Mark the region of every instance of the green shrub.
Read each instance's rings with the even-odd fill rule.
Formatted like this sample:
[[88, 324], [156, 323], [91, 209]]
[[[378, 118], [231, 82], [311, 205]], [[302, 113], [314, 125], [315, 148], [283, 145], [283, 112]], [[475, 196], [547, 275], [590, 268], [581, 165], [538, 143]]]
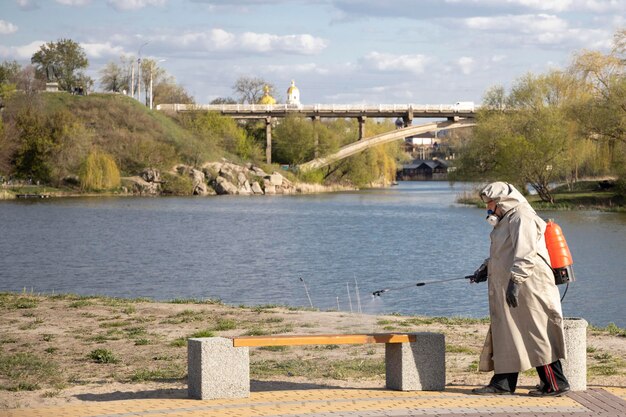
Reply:
[[88, 357], [97, 363], [116, 363], [120, 361], [118, 360], [110, 350], [106, 349], [96, 349], [89, 353]]
[[193, 180], [189, 176], [185, 176], [164, 172], [162, 175], [162, 179], [165, 183], [162, 183], [162, 193], [170, 195], [192, 195], [193, 191]]

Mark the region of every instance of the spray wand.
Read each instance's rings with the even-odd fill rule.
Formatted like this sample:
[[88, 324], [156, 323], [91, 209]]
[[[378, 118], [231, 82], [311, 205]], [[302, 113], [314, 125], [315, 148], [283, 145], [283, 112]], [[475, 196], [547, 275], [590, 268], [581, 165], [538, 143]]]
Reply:
[[421, 281], [408, 285], [398, 287], [390, 288], [375, 291], [371, 294], [374, 296], [380, 296], [384, 293], [397, 290], [404, 289], [416, 286], [423, 286], [427, 284], [441, 283], [446, 282], [457, 280], [466, 279], [470, 279], [470, 275], [465, 277], [459, 277], [439, 280], [427, 281]]

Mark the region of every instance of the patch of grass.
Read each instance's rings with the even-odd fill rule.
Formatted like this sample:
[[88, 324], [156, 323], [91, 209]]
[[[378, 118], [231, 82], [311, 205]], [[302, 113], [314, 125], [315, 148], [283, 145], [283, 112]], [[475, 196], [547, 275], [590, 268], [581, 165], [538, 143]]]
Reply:
[[113, 321], [111, 322], [105, 322], [100, 324], [99, 327], [104, 328], [108, 328], [123, 327], [128, 325], [130, 323], [126, 321]]
[[170, 346], [175, 347], [183, 347], [187, 345], [187, 338], [182, 337], [174, 340], [170, 343]]
[[185, 374], [185, 369], [181, 366], [171, 366], [164, 369], [140, 369], [135, 371], [130, 377], [130, 381], [134, 382], [157, 381], [165, 381], [178, 380], [184, 378]]
[[388, 325], [396, 323], [394, 321], [385, 319], [378, 319], [376, 324], [380, 326]]
[[273, 323], [280, 323], [284, 321], [284, 318], [278, 317], [272, 317], [262, 320], [266, 323], [272, 324]]
[[21, 296], [18, 297], [14, 296], [12, 297], [8, 297], [0, 306], [6, 308], [10, 310], [19, 309], [27, 309], [36, 308], [39, 303], [38, 299], [34, 298], [35, 297]]
[[613, 365], [608, 365], [602, 364], [604, 365], [597, 365], [589, 366], [588, 369], [588, 373], [589, 375], [598, 376], [607, 376], [616, 375], [618, 372], [615, 366]]
[[88, 354], [88, 358], [97, 363], [118, 363], [119, 361], [111, 351], [107, 349], [96, 349]]
[[201, 330], [194, 333], [189, 336], [189, 338], [199, 338], [214, 337], [215, 335], [213, 331], [209, 329], [204, 329], [206, 330]]
[[56, 347], [49, 347], [44, 350], [44, 351], [49, 354], [53, 354], [58, 351], [58, 348]]
[[258, 350], [262, 350], [276, 352], [283, 352], [287, 350], [288, 350], [288, 346], [263, 346], [258, 348], [260, 349]]
[[453, 353], [476, 354], [475, 350], [469, 347], [465, 346], [446, 344], [445, 348], [446, 352]]
[[218, 319], [217, 322], [213, 328], [216, 331], [221, 331], [232, 330], [237, 328], [237, 323], [235, 320], [229, 319]]
[[143, 339], [138, 339], [135, 341], [135, 345], [137, 346], [142, 345], [146, 345], [150, 344], [150, 341], [148, 339], [142, 338]]
[[469, 372], [477, 372], [478, 370], [478, 361], [476, 360], [469, 364], [466, 370]]
[[259, 327], [253, 327], [246, 332], [245, 331], [244, 336], [261, 336], [270, 334], [270, 332], [264, 329], [262, 329]]
[[168, 303], [177, 304], [202, 304], [221, 305], [223, 304], [222, 300], [218, 299], [209, 299], [211, 298], [203, 299], [181, 299], [177, 298], [172, 300], [167, 301]]
[[587, 346], [586, 348], [586, 352], [589, 353], [593, 353], [597, 351], [597, 349], [595, 347], [591, 346]]
[[18, 353], [6, 355], [0, 353], [0, 375], [11, 381], [9, 385], [4, 386], [4, 389], [16, 391], [39, 389], [40, 384], [50, 385], [62, 382], [62, 374], [59, 369], [57, 364], [48, 357], [42, 358], [30, 353]]
[[136, 313], [136, 307], [131, 305], [132, 306], [128, 306], [122, 309], [122, 313], [129, 315], [132, 314]]
[[280, 361], [272, 360], [266, 360], [252, 363], [250, 371], [253, 378], [265, 378], [278, 375], [283, 376], [290, 376], [314, 378], [328, 378], [344, 380], [355, 378], [371, 378], [384, 376], [385, 370], [385, 366], [383, 360], [354, 358], [356, 359], [352, 359], [331, 361], [322, 361], [315, 359], [292, 359]]
[[74, 301], [69, 304], [68, 306], [71, 308], [81, 308], [91, 306], [95, 304], [91, 301], [86, 299], [82, 299], [80, 300]]
[[174, 324], [187, 323], [197, 321], [201, 321], [205, 320], [205, 313], [200, 311], [196, 311], [187, 309], [174, 315], [170, 316], [162, 322], [169, 324]]
[[147, 330], [143, 327], [130, 327], [123, 329], [126, 331], [128, 338], [136, 338], [143, 335], [147, 334]]
[[54, 339], [54, 335], [50, 334], [43, 334], [42, 336], [42, 340], [48, 342]]

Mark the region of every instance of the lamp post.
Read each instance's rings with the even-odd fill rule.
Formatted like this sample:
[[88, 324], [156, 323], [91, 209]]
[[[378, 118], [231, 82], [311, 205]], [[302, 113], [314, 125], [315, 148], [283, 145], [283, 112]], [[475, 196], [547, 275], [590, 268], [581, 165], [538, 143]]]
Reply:
[[137, 98], [140, 102], [141, 98], [141, 52], [142, 48], [148, 44], [150, 42], [144, 42], [140, 47], [138, 51], [138, 60], [137, 58], [138, 66], [138, 72], [137, 70], [138, 76], [137, 75], [138, 80], [138, 94]]
[[[149, 107], [151, 111], [153, 108], [153, 74], [154, 66], [151, 66], [150, 71], [150, 80], [149, 89], [150, 102]], [[166, 59], [161, 59], [155, 62], [157, 62], [157, 63], [166, 61]]]

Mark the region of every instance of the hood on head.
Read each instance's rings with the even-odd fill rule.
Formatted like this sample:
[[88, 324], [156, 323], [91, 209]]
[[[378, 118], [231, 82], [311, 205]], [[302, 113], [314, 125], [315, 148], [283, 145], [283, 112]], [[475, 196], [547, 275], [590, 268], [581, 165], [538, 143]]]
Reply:
[[480, 192], [480, 198], [485, 202], [492, 200], [506, 213], [506, 212], [520, 204], [528, 204], [528, 202], [524, 196], [512, 185], [505, 182], [493, 182], [484, 187]]

